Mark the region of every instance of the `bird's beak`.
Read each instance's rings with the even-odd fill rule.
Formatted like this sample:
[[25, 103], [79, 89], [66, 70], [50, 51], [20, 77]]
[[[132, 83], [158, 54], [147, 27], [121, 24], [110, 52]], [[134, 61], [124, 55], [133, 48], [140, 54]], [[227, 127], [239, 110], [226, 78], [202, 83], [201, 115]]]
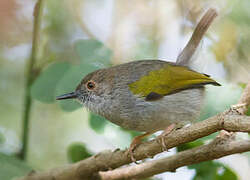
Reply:
[[64, 94], [56, 97], [56, 101], [57, 100], [70, 99], [77, 98], [77, 93], [76, 92], [72, 92], [70, 93]]

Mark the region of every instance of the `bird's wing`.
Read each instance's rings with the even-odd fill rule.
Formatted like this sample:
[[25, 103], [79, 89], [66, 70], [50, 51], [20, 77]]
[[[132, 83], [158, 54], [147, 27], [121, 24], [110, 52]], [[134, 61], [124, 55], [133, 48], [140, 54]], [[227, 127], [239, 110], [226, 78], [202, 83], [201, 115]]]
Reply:
[[201, 87], [207, 84], [211, 84], [219, 86], [221, 85], [207, 75], [196, 72], [186, 67], [182, 66], [174, 65], [170, 64], [166, 64], [160, 69], [151, 71], [146, 75], [142, 77], [133, 83], [129, 84], [129, 87], [133, 94], [146, 98], [146, 100], [156, 100], [164, 96], [178, 92], [182, 90], [199, 87]]

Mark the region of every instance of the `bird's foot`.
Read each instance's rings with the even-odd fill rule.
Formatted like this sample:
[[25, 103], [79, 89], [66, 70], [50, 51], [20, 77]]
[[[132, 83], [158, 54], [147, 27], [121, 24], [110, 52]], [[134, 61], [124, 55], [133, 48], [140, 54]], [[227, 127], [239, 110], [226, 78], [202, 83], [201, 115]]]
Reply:
[[162, 152], [167, 151], [168, 151], [167, 145], [166, 144], [164, 140], [164, 136], [161, 136], [161, 135], [157, 138], [157, 142], [161, 145], [162, 151]]
[[134, 150], [138, 144], [132, 143], [135, 141], [133, 141], [130, 146], [127, 152], [128, 152], [128, 155], [131, 159], [131, 161], [137, 164], [137, 162], [134, 156]]
[[162, 151], [168, 151], [168, 149], [164, 139], [165, 139], [165, 137], [169, 134], [175, 129], [176, 125], [177, 124], [172, 124], [166, 128], [160, 136], [158, 136], [158, 141], [162, 148]]
[[148, 133], [148, 132], [146, 133], [135, 137], [130, 145], [129, 150], [128, 148], [127, 154], [131, 159], [131, 161], [136, 163], [137, 165], [136, 158], [134, 156], [134, 151], [136, 147], [140, 144], [141, 144], [142, 139], [147, 136], [151, 135], [153, 133]]

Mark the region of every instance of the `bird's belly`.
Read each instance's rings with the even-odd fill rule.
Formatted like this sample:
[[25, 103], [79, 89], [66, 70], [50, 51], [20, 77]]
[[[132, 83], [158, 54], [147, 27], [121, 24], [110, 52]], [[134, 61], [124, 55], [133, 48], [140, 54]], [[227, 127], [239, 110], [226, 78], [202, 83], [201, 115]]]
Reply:
[[120, 110], [120, 114], [115, 118], [110, 120], [116, 124], [123, 127], [127, 129], [139, 131], [144, 132], [150, 132], [164, 129], [170, 125], [174, 123], [181, 127], [187, 123], [195, 121], [199, 116], [203, 101], [204, 95], [204, 89], [191, 89], [182, 91], [175, 94], [169, 95], [159, 100], [155, 101], [145, 101], [144, 99], [138, 98], [135, 100], [133, 108], [129, 107], [129, 108], [124, 107], [124, 108]]

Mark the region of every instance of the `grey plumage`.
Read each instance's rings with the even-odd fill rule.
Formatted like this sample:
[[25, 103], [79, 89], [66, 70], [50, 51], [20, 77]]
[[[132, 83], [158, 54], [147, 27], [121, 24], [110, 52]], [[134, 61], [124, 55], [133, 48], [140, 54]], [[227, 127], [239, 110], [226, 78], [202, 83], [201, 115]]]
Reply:
[[[139, 79], [143, 76], [147, 75], [150, 71], [159, 69], [169, 62], [157, 60], [145, 60], [143, 61], [136, 61], [120, 65], [105, 69], [101, 69], [87, 75], [82, 81], [76, 89], [78, 96], [78, 100], [91, 111], [105, 117], [112, 122], [122, 127], [133, 130], [147, 132], [151, 132], [164, 129], [171, 124], [175, 123], [180, 127], [198, 118], [200, 110], [202, 106], [204, 94], [203, 84], [197, 88], [184, 90], [164, 97], [155, 101], [147, 101], [143, 98], [133, 94], [129, 89], [128, 85]], [[90, 80], [96, 82], [96, 91], [87, 91], [85, 84]]]

